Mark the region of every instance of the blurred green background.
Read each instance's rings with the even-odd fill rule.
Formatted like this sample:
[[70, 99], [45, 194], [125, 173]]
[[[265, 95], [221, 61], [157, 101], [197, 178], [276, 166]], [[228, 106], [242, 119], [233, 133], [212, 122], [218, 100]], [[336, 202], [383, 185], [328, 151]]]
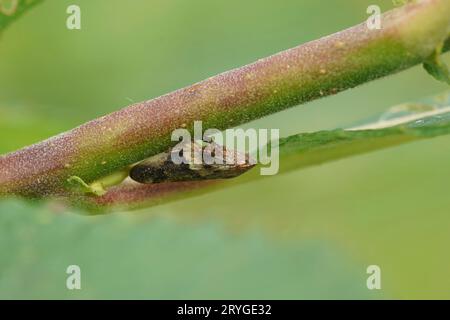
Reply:
[[[86, 217], [72, 209], [64, 209], [51, 204], [32, 204], [10, 199], [0, 201], [0, 298], [197, 298], [210, 299], [231, 298], [304, 299], [317, 298], [450, 298], [450, 255], [447, 250], [450, 239], [450, 200], [447, 193], [450, 174], [450, 137], [443, 137], [343, 160], [218, 191], [205, 195], [135, 212], [116, 213], [99, 217]], [[226, 0], [121, 0], [45, 0], [11, 25], [0, 37], [0, 152], [5, 153], [38, 141], [135, 102], [152, 98], [254, 60], [343, 29], [365, 20], [367, 5], [378, 4], [385, 10], [392, 7], [391, 1], [357, 0]], [[397, 75], [253, 122], [246, 126], [280, 129], [283, 136], [297, 133], [345, 126], [383, 111], [393, 105], [438, 93], [446, 89], [418, 67]], [[72, 264], [80, 265], [82, 272], [82, 290], [66, 290], [66, 267]], [[82, 30], [66, 30], [66, 9], [71, 3], [81, 6]], [[366, 267], [379, 264], [382, 272], [382, 290], [369, 291], [366, 286]]]

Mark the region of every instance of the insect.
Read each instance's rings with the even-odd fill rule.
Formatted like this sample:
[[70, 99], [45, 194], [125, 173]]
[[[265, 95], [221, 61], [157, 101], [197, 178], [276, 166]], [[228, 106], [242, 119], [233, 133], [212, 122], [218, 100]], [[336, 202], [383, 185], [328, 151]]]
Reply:
[[[146, 184], [182, 181], [192, 181], [216, 179], [226, 179], [236, 177], [250, 170], [255, 164], [247, 153], [243, 154], [233, 150], [227, 149], [214, 143], [206, 145], [200, 141], [186, 142], [191, 144], [190, 150], [197, 153], [209, 151], [214, 161], [210, 164], [203, 163], [197, 164], [193, 162], [191, 157], [183, 153], [184, 148], [175, 151], [171, 149], [166, 152], [160, 153], [137, 164], [130, 171], [129, 177], [137, 182]], [[174, 152], [178, 152], [183, 161], [179, 164], [174, 163], [172, 156]], [[244, 159], [244, 161], [237, 161], [237, 159]]]

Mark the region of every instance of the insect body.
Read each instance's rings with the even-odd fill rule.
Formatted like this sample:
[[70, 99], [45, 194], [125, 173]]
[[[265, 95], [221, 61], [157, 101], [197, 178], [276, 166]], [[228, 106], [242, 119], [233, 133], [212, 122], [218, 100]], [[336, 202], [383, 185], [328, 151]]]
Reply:
[[[192, 155], [183, 154], [184, 149], [176, 150], [171, 149], [167, 152], [158, 154], [141, 162], [133, 167], [130, 172], [131, 179], [141, 183], [149, 184], [154, 183], [184, 181], [192, 181], [216, 179], [224, 179], [236, 177], [246, 172], [254, 166], [249, 156], [241, 154], [236, 151], [227, 149], [214, 143], [209, 144], [206, 146], [201, 142], [189, 142], [194, 153], [202, 154], [206, 150], [210, 149], [213, 160], [210, 164], [202, 162], [200, 164], [194, 163]], [[173, 153], [178, 152], [183, 161], [178, 164], [173, 161]], [[241, 158], [245, 161], [236, 161]]]

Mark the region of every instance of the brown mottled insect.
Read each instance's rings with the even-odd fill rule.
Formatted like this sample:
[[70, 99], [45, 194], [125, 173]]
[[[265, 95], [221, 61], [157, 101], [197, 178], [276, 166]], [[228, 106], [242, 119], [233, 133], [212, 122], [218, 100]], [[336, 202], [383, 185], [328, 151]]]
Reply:
[[[201, 142], [189, 142], [193, 151], [202, 154], [205, 148], [212, 148], [211, 156], [215, 159], [220, 160], [223, 164], [216, 161], [210, 165], [203, 162], [200, 164], [196, 164], [191, 161], [187, 161], [183, 151], [180, 149], [179, 155], [186, 160], [179, 164], [174, 163], [172, 159], [172, 149], [166, 152], [158, 154], [139, 163], [132, 168], [130, 172], [130, 177], [134, 180], [141, 183], [147, 184], [167, 182], [208, 180], [213, 179], [226, 179], [236, 177], [246, 172], [254, 166], [248, 154], [241, 154], [234, 150], [227, 149], [212, 142], [206, 146]], [[237, 159], [245, 160], [238, 163]]]

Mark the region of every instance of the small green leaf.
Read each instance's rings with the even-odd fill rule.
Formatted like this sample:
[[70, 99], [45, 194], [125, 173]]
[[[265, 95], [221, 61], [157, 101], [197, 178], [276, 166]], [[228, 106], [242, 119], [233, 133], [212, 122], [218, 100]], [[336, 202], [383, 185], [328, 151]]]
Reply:
[[441, 55], [443, 44], [436, 49], [436, 50], [432, 56], [428, 58], [424, 65], [425, 70], [437, 80], [444, 82], [450, 85], [450, 70], [449, 68], [442, 59]]
[[91, 184], [88, 185], [83, 179], [77, 176], [71, 176], [68, 180], [67, 178], [68, 183], [74, 187], [74, 189], [77, 189], [83, 193], [92, 194], [97, 195], [95, 196], [100, 196], [105, 195], [106, 191], [101, 183], [95, 182]]
[[119, 184], [127, 178], [129, 174], [129, 168], [125, 168], [124, 170], [120, 170], [93, 182], [88, 184], [81, 178], [77, 176], [72, 176], [66, 181], [73, 187], [83, 193], [92, 194], [97, 196], [101, 196], [106, 194], [108, 187], [114, 186]]

